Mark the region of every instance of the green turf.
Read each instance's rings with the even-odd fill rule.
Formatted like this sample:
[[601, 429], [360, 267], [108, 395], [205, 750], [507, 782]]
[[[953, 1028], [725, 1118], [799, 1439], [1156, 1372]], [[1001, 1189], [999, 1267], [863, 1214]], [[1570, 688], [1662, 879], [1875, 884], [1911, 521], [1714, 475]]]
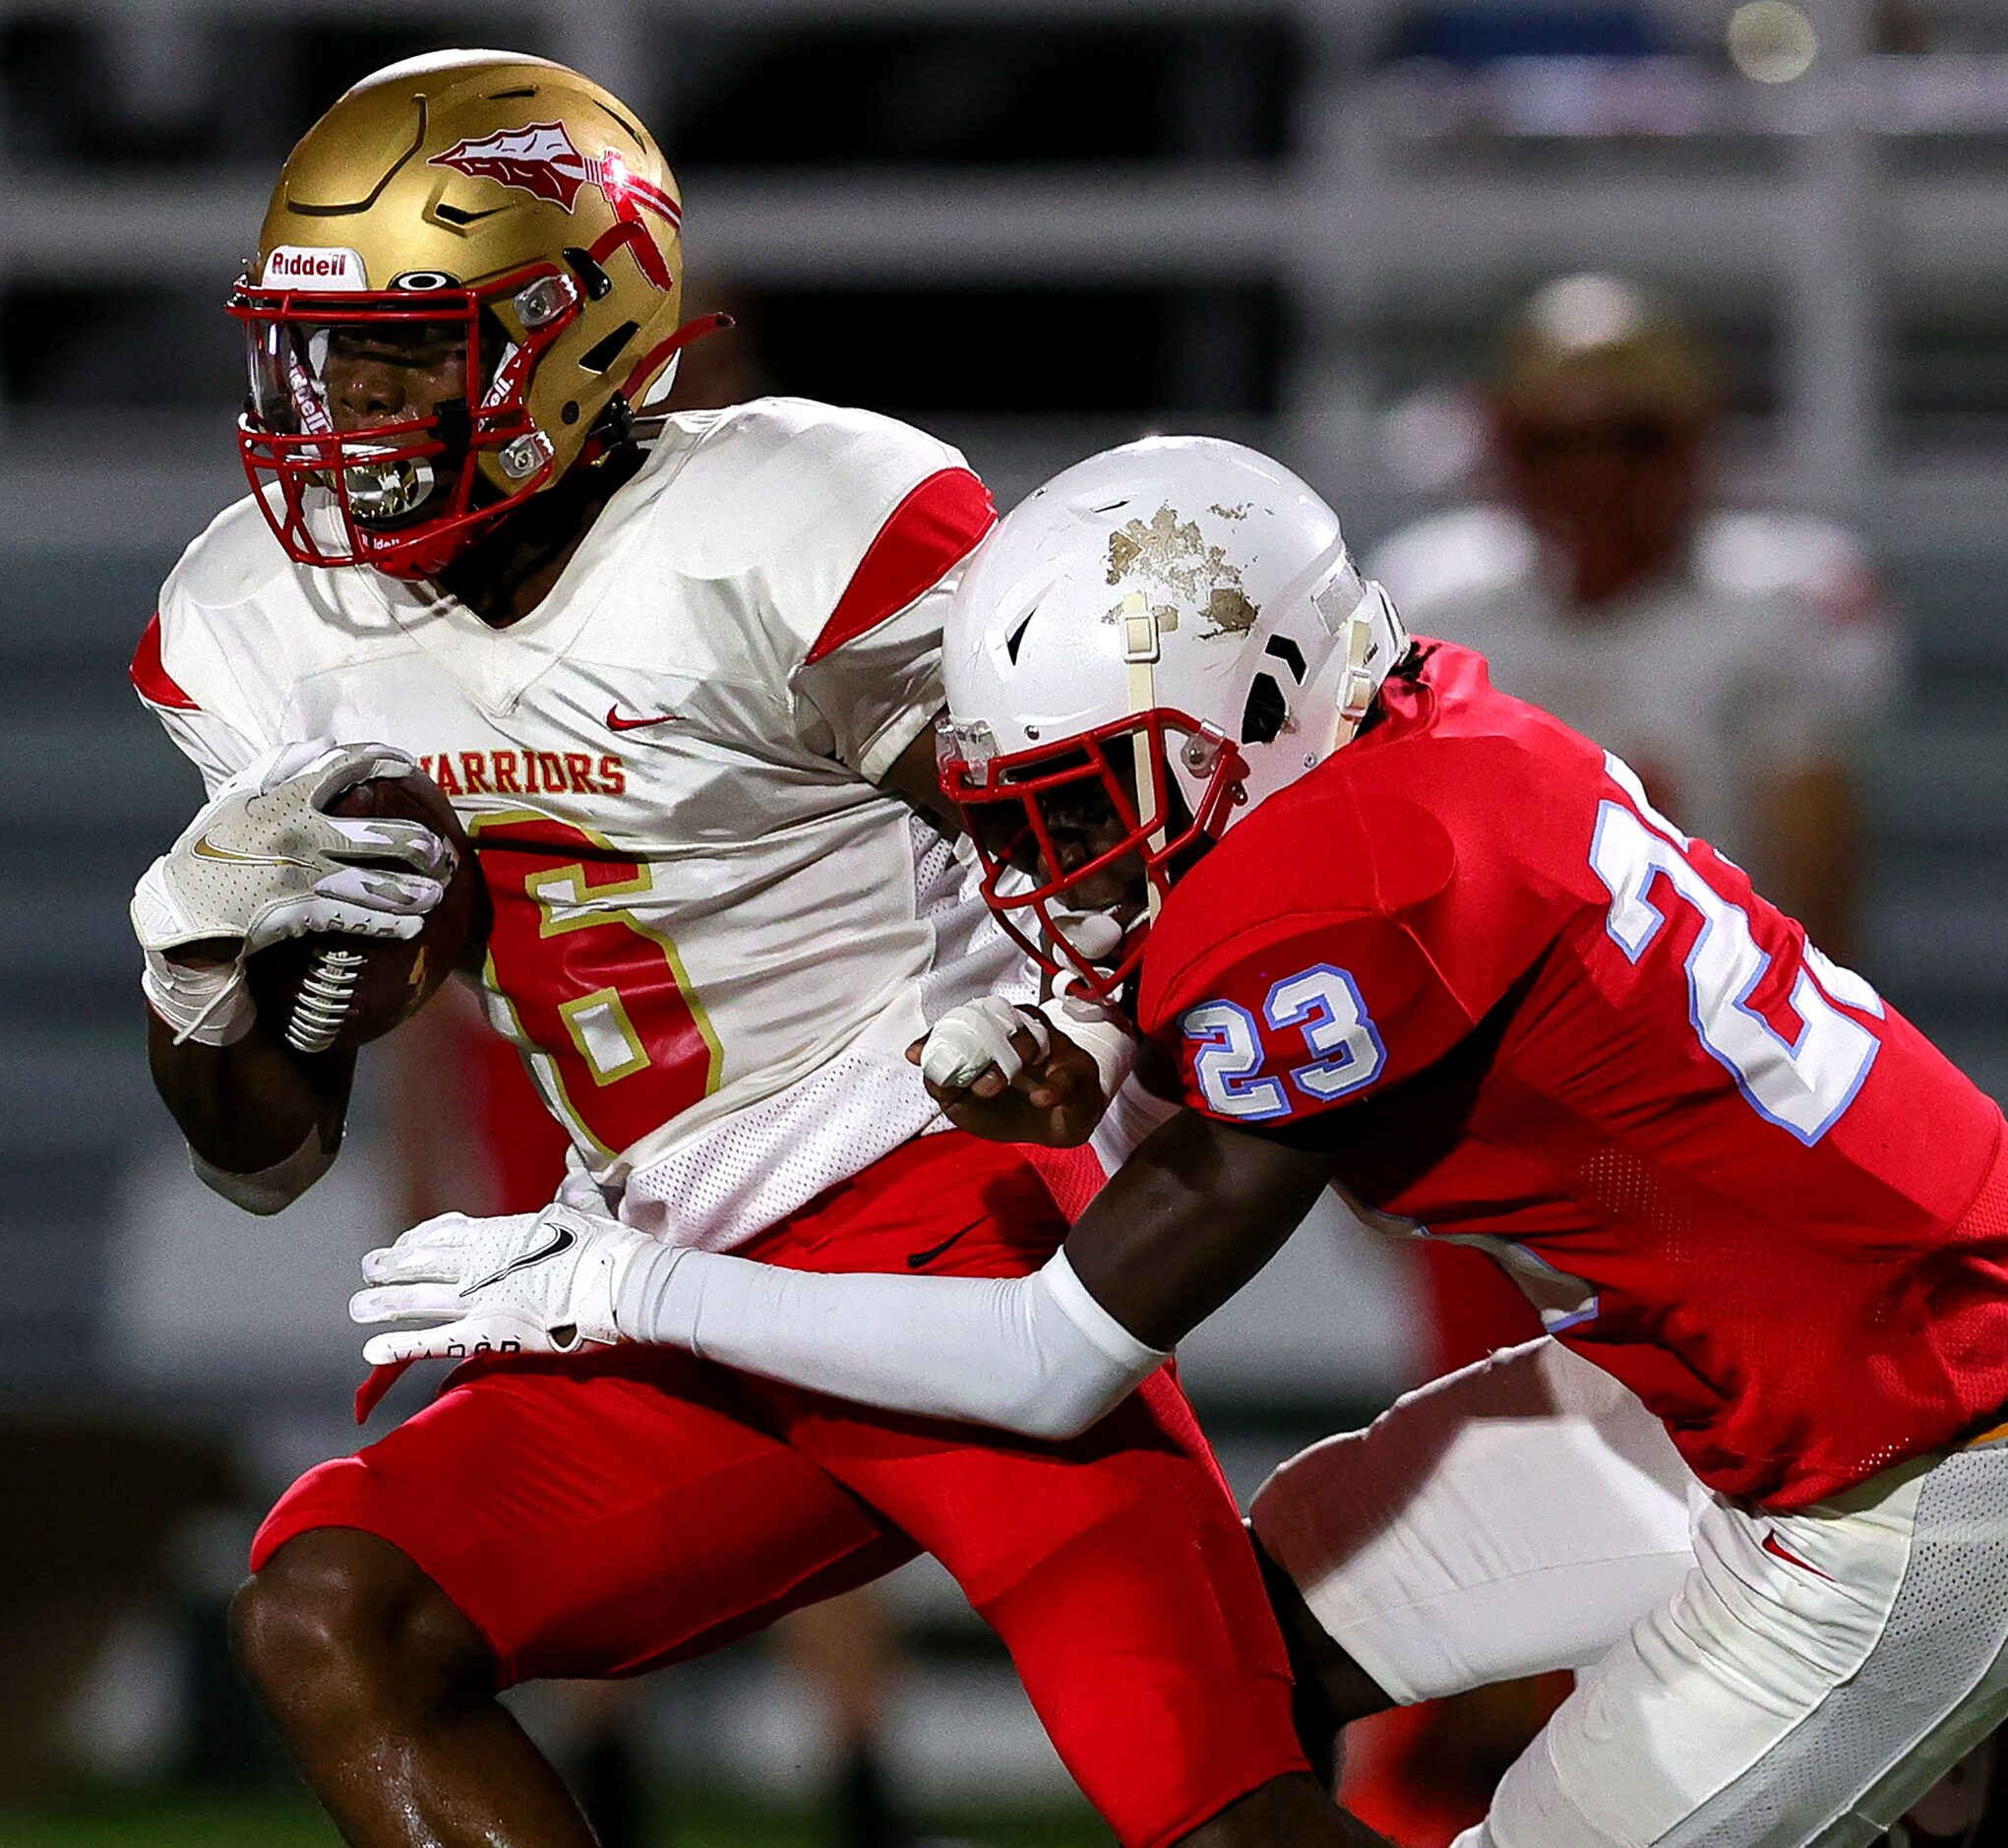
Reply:
[[[0, 1848], [338, 1848], [335, 1833], [307, 1799], [279, 1797], [212, 1798], [123, 1794], [94, 1797], [28, 1814], [0, 1814]], [[673, 1800], [675, 1825], [661, 1836], [662, 1848], [824, 1848], [824, 1839], [802, 1814], [778, 1815], [725, 1799], [686, 1797]], [[987, 1848], [1109, 1848], [1109, 1835], [1077, 1817], [1021, 1813], [935, 1818], [938, 1828]]]

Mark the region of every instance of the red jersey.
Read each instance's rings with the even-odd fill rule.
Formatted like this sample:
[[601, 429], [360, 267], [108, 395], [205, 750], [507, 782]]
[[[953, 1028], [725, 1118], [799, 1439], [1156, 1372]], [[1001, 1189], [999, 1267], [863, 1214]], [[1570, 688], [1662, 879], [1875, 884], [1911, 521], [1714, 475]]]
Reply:
[[1552, 1334], [1622, 1381], [1663, 1420], [1696, 1476], [1724, 1493], [1798, 1508], [1995, 1421], [2008, 1397], [2008, 1176], [2001, 1111], [1858, 976], [1832, 963], [1724, 857], [1658, 815], [1628, 768], [1553, 718], [1491, 688], [1480, 655], [1423, 641], [1419, 666], [1388, 681], [1375, 721], [1323, 765], [1245, 817], [1174, 890], [1149, 938], [1138, 1007], [1144, 1031], [1179, 1061], [1191, 1108], [1258, 1128], [1324, 1116], [1336, 1182], [1363, 1204], [1431, 1236], [1482, 1244], [1512, 1270]]

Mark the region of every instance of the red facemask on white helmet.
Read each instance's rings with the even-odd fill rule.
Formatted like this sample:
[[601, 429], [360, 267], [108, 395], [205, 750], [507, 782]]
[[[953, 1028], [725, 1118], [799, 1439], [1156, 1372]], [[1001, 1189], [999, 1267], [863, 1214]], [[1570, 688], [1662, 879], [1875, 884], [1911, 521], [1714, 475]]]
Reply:
[[1289, 469], [1243, 446], [1208, 438], [1153, 438], [1089, 458], [1041, 488], [994, 528], [965, 571], [944, 634], [943, 667], [949, 706], [942, 737], [943, 788], [960, 806], [985, 866], [985, 896], [1002, 923], [1043, 965], [1085, 993], [1113, 995], [1139, 964], [1150, 922], [1190, 852], [1351, 739], [1409, 642], [1386, 594], [1358, 576], [1331, 509]]

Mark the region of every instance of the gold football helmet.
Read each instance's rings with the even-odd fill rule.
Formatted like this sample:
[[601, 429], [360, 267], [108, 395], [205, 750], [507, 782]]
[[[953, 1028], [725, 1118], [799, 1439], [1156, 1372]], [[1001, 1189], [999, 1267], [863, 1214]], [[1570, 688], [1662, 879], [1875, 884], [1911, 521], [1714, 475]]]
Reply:
[[1494, 379], [1494, 399], [1508, 414], [1537, 417], [1586, 404], [1681, 423], [1704, 418], [1716, 404], [1717, 383], [1707, 348], [1667, 303], [1639, 286], [1613, 276], [1587, 274], [1557, 277], [1535, 294], [1504, 332]]
[[713, 324], [682, 328], [681, 207], [674, 180], [651, 136], [610, 92], [571, 69], [523, 54], [456, 49], [389, 66], [347, 92], [302, 139], [284, 165], [252, 262], [228, 304], [249, 334], [251, 392], [238, 429], [242, 460], [274, 534], [292, 558], [321, 567], [365, 563], [404, 579], [436, 575], [493, 521], [626, 438], [636, 407], [686, 339]]

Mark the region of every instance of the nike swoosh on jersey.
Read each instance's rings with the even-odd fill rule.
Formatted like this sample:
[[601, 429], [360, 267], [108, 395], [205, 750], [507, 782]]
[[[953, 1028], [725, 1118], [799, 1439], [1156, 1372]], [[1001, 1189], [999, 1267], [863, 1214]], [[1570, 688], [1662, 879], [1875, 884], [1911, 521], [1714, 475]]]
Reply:
[[1761, 1545], [1761, 1550], [1817, 1577], [1833, 1583], [1831, 1576], [1809, 1563], [1789, 1551], [1779, 1542], [1775, 1530], [1767, 1530]]
[[632, 717], [621, 714], [617, 707], [610, 707], [605, 722], [610, 729], [616, 732], [623, 732], [651, 727], [674, 721], [681, 715], [672, 712], [653, 716]]
[[198, 838], [191, 850], [196, 857], [233, 864], [255, 865], [292, 866], [308, 870], [315, 870], [315, 861], [292, 856], [280, 855], [247, 854], [216, 845], [206, 834]]
[[464, 1298], [495, 1284], [517, 1271], [561, 1255], [577, 1242], [577, 1234], [568, 1227], [554, 1227], [552, 1240], [542, 1247], [520, 1255], [501, 1266], [489, 1275], [461, 1287], [459, 1295]]

